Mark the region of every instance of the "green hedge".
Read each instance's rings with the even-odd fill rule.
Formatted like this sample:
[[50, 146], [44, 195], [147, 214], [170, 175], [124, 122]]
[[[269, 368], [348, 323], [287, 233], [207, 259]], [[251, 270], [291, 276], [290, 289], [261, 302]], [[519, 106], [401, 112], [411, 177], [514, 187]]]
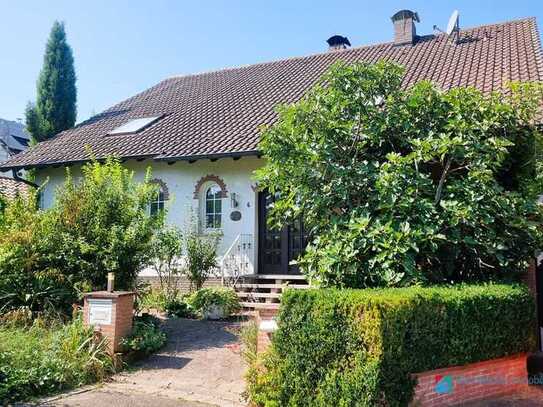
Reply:
[[282, 298], [279, 329], [274, 335], [271, 350], [249, 372], [248, 395], [256, 404], [270, 406], [372, 406], [377, 405], [406, 406], [412, 397], [415, 383], [409, 374], [448, 366], [465, 364], [509, 355], [535, 349], [535, 304], [524, 286], [490, 285], [474, 286], [364, 290], [288, 290]]

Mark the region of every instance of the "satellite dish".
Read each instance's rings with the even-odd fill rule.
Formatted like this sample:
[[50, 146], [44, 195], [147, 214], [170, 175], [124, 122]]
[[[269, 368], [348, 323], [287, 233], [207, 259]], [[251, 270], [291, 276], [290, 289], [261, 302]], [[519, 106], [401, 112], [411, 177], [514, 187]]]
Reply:
[[447, 35], [451, 35], [454, 31], [458, 31], [459, 29], [459, 14], [458, 10], [454, 10], [449, 20], [446, 31]]

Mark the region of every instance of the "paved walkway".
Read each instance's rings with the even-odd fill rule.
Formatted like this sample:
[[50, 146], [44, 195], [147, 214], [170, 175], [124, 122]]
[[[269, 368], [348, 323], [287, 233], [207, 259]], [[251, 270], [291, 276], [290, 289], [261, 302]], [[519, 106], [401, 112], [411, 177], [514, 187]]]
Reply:
[[148, 405], [169, 407], [174, 406], [190, 407], [215, 405], [222, 407], [234, 407], [243, 406], [241, 395], [244, 389], [243, 371], [244, 367], [240, 352], [239, 340], [236, 333], [239, 328], [238, 323], [176, 319], [168, 319], [165, 324], [165, 329], [168, 334], [168, 344], [163, 350], [139, 363], [131, 372], [123, 372], [113, 377], [112, 381], [99, 388], [83, 393], [68, 396], [46, 404], [50, 406], [68, 406], [95, 407], [103, 405], [128, 406]]
[[513, 394], [470, 403], [464, 403], [462, 407], [532, 407], [543, 406], [543, 389], [535, 386]]

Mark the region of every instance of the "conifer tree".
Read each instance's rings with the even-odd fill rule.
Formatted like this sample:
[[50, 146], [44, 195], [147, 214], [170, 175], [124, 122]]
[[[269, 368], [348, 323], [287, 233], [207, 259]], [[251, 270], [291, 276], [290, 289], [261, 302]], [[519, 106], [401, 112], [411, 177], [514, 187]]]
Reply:
[[46, 47], [43, 66], [37, 84], [37, 100], [35, 105], [30, 103], [25, 111], [27, 129], [33, 138], [37, 141], [47, 140], [62, 131], [72, 127], [76, 120], [76, 101], [77, 97], [76, 78], [72, 50], [67, 42], [64, 24], [55, 20]]

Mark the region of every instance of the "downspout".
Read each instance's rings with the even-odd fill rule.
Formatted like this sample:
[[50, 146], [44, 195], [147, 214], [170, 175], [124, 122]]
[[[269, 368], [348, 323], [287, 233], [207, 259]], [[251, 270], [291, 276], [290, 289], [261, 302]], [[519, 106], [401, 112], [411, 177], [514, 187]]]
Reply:
[[25, 179], [20, 177], [16, 169], [12, 169], [13, 178], [17, 181], [23, 182], [24, 183], [37, 189], [39, 189], [40, 185], [37, 184]]

